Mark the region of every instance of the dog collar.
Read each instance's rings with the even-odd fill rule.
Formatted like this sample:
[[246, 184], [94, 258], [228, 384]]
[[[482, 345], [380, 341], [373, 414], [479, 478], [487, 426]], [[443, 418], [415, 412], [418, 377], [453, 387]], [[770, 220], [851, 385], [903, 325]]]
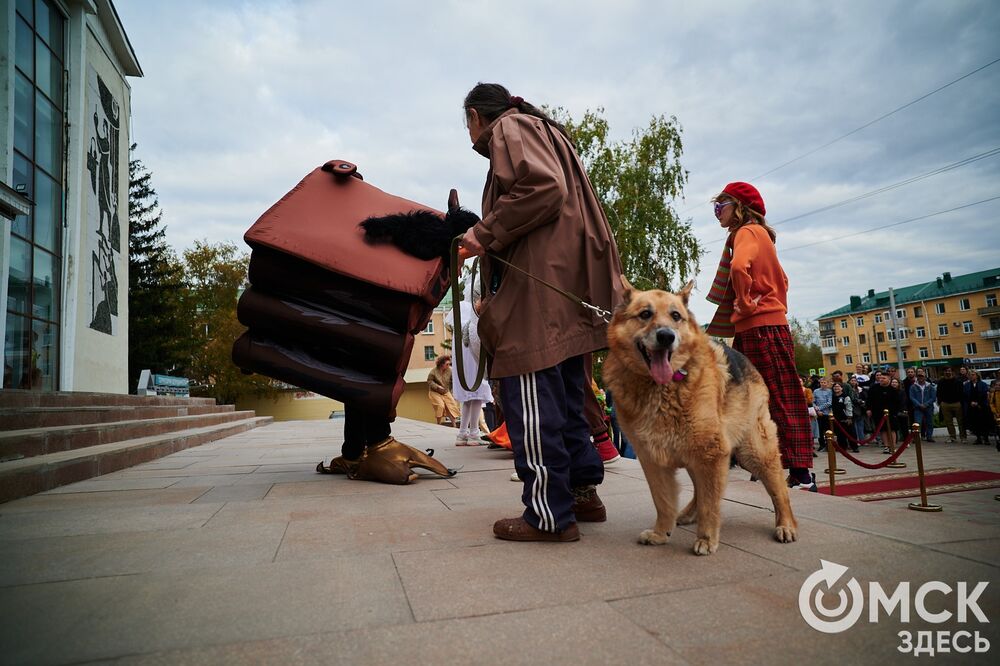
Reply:
[[680, 381], [686, 378], [688, 373], [684, 369], [680, 369], [675, 371], [672, 377], [673, 382]]

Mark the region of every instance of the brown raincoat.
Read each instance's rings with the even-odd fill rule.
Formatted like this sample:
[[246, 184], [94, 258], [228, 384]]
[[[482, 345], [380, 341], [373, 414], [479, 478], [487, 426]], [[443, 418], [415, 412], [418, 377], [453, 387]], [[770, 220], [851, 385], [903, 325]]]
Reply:
[[[601, 206], [571, 143], [555, 128], [539, 118], [510, 109], [492, 123], [474, 145], [474, 149], [491, 160], [483, 197], [482, 220], [472, 228], [485, 249], [522, 269], [601, 308], [611, 310], [622, 301], [621, 264], [614, 239]], [[486, 257], [483, 262], [484, 298], [478, 327], [483, 347], [491, 357], [490, 378], [517, 376], [551, 367], [571, 357], [607, 347], [605, 322], [596, 314], [546, 286]]]

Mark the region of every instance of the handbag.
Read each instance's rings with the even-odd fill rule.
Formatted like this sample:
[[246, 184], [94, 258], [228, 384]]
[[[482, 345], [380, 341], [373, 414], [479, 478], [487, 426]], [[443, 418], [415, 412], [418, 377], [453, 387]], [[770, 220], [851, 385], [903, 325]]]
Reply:
[[810, 418], [815, 418], [817, 417], [817, 413], [814, 407], [809, 405], [808, 410], [808, 414]]

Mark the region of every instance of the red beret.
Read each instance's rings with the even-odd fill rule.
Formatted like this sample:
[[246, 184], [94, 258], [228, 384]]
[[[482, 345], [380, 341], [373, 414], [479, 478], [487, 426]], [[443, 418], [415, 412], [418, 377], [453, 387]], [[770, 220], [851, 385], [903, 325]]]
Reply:
[[766, 215], [766, 211], [764, 202], [758, 190], [750, 184], [745, 182], [733, 182], [726, 185], [722, 192], [734, 198], [762, 215]]

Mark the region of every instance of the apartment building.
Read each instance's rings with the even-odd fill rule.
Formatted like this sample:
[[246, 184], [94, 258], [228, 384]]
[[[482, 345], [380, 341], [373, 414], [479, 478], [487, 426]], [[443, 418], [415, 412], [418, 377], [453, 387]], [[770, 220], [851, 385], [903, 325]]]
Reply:
[[858, 362], [879, 366], [897, 365], [901, 351], [904, 367], [925, 367], [932, 378], [938, 376], [942, 367], [964, 365], [993, 373], [1000, 365], [1000, 268], [957, 276], [947, 272], [929, 282], [894, 289], [895, 312], [891, 311], [888, 291], [877, 292], [871, 288], [865, 296], [851, 296], [848, 304], [818, 317], [824, 366], [828, 374], [838, 369], [850, 374]]

